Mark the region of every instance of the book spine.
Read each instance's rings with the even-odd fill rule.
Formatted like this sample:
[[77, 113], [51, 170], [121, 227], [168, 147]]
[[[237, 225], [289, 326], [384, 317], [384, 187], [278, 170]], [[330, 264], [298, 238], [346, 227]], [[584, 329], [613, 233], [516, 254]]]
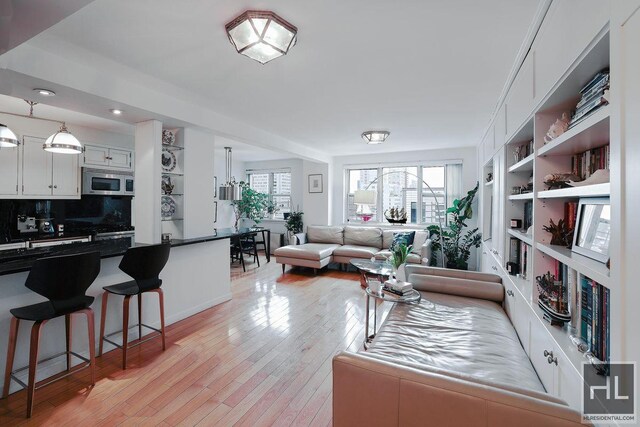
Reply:
[[588, 281], [585, 277], [581, 277], [581, 329], [580, 333], [581, 337], [585, 342], [589, 343], [588, 324], [589, 296], [591, 293], [591, 289], [589, 285]]

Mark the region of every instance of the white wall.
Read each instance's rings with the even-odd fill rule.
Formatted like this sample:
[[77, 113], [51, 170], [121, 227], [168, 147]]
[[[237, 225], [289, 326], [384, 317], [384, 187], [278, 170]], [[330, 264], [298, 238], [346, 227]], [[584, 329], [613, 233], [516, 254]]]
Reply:
[[329, 184], [331, 185], [331, 224], [344, 224], [345, 198], [345, 169], [360, 165], [386, 165], [395, 163], [399, 164], [451, 160], [463, 160], [463, 194], [474, 187], [477, 180], [476, 146], [449, 150], [430, 150], [407, 152], [386, 153], [383, 156], [379, 154], [348, 156], [338, 156], [333, 158], [331, 179]]
[[[328, 225], [330, 213], [329, 208], [329, 165], [326, 163], [321, 163], [304, 160], [303, 165], [302, 179], [303, 183], [303, 213], [304, 211], [303, 219], [305, 225]], [[322, 193], [309, 193], [309, 174], [322, 174]]]

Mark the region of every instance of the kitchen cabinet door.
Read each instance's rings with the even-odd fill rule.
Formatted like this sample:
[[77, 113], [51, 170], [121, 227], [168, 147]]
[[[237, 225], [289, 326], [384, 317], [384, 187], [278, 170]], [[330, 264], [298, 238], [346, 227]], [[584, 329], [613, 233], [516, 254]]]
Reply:
[[84, 150], [84, 164], [88, 166], [100, 166], [104, 167], [108, 166], [109, 162], [109, 149], [105, 147], [94, 146], [90, 145], [85, 145]]
[[23, 142], [23, 147], [22, 194], [28, 196], [50, 196], [52, 193], [52, 154], [43, 150], [43, 146], [45, 139], [33, 137], [24, 137]]
[[67, 154], [51, 154], [52, 157], [53, 169], [52, 179], [53, 189], [52, 195], [56, 196], [80, 197], [79, 186], [79, 156]]
[[113, 149], [109, 149], [109, 166], [116, 168], [123, 169], [131, 169], [131, 151], [125, 150]]
[[14, 148], [0, 148], [0, 195], [18, 195], [18, 157], [19, 147]]

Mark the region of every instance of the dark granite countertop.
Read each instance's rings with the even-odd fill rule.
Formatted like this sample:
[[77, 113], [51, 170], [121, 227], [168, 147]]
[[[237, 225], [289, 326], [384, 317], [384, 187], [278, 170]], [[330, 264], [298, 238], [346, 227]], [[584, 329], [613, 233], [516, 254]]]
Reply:
[[[96, 241], [84, 243], [78, 243], [40, 248], [8, 250], [4, 251], [0, 251], [0, 276], [20, 272], [29, 271], [35, 261], [39, 258], [54, 256], [78, 254], [96, 251], [100, 252], [102, 258], [106, 258], [118, 256], [122, 256], [131, 245], [131, 238], [117, 238], [112, 239]], [[216, 235], [212, 235], [189, 239], [175, 239], [171, 241], [171, 246], [176, 247], [201, 243], [231, 238], [262, 230], [254, 230], [247, 228], [241, 228], [237, 232], [231, 229], [226, 229], [218, 230]]]

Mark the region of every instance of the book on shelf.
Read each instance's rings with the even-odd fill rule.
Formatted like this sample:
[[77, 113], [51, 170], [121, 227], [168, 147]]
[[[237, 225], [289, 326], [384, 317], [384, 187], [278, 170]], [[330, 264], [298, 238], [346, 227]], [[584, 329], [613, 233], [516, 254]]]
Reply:
[[534, 139], [524, 144], [522, 144], [515, 148], [514, 151], [515, 162], [517, 163], [523, 160], [533, 154], [534, 150]]
[[533, 202], [531, 201], [526, 201], [524, 202], [523, 211], [523, 228], [526, 234], [526, 232], [533, 222]]
[[609, 169], [610, 163], [610, 145], [604, 145], [606, 146], [596, 148], [580, 153], [576, 154], [571, 157], [571, 167], [572, 173], [583, 179], [589, 178], [596, 170], [603, 169]]
[[569, 124], [570, 129], [585, 119], [602, 106], [608, 104], [607, 94], [609, 89], [609, 70], [605, 69], [596, 74], [580, 91], [581, 97], [580, 101], [577, 104]]
[[610, 293], [609, 289], [589, 278], [585, 276], [581, 276], [581, 317], [580, 333], [582, 339], [587, 343], [589, 351], [599, 360], [604, 362], [608, 362], [610, 357]]
[[514, 237], [511, 237], [509, 244], [509, 256], [507, 266], [507, 271], [512, 275], [517, 275], [526, 280], [528, 276], [528, 258], [530, 249], [529, 245]]

